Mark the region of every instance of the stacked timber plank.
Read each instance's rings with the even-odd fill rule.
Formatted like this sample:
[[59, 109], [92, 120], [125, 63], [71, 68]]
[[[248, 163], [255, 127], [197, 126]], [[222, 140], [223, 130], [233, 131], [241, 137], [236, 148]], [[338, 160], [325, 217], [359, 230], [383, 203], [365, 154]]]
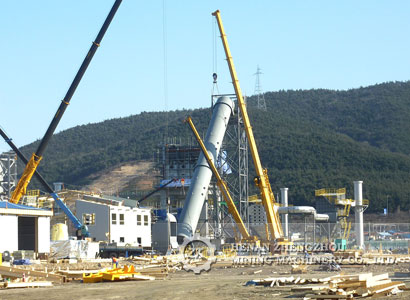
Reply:
[[173, 256], [167, 256], [151, 258], [141, 257], [135, 257], [131, 259], [126, 260], [125, 262], [134, 266], [136, 271], [144, 275], [155, 277], [157, 279], [165, 279], [169, 273], [174, 272], [181, 269], [181, 257]]
[[8, 279], [4, 282], [0, 282], [0, 288], [8, 288], [6, 289], [15, 288], [43, 287], [49, 287], [53, 285], [53, 283], [61, 283], [65, 282], [65, 276], [48, 272], [35, 271], [30, 269], [25, 269], [13, 267], [4, 266], [0, 266], [0, 274], [2, 279]]
[[294, 285], [317, 284], [327, 284], [331, 281], [331, 277], [323, 278], [301, 278], [300, 276], [294, 277], [296, 276], [288, 276], [286, 277], [274, 277], [263, 279], [257, 279], [249, 281], [245, 284], [246, 286], [251, 285], [258, 285], [274, 287], [276, 286], [278, 287], [288, 285]]
[[[406, 287], [403, 282], [392, 282], [389, 278], [388, 273], [378, 275], [374, 275], [371, 273], [362, 273], [364, 274], [350, 275], [341, 275], [333, 276], [329, 285], [329, 289], [326, 294], [318, 295], [311, 297], [311, 299], [326, 299], [325, 296], [332, 295], [347, 296], [344, 298], [351, 298], [354, 296], [366, 297], [376, 295], [381, 295], [386, 296], [396, 294]], [[316, 297], [321, 296], [323, 297]]]
[[65, 282], [65, 276], [48, 272], [35, 271], [30, 269], [26, 269], [18, 268], [14, 267], [0, 266], [0, 274], [2, 278], [21, 279], [26, 279], [30, 277], [35, 278], [40, 278], [45, 281], [49, 281], [57, 283], [61, 283]]
[[389, 278], [388, 273], [374, 275], [371, 273], [360, 273], [362, 274], [339, 275], [323, 278], [304, 278], [291, 276], [285, 277], [278, 277], [262, 279], [257, 279], [249, 281], [244, 285], [257, 285], [275, 287], [281, 287], [287, 285], [294, 285], [290, 291], [304, 293], [305, 299], [350, 299], [356, 297], [370, 297], [375, 296], [384, 297], [398, 293], [405, 288], [404, 282], [392, 282]]
[[169, 268], [166, 266], [152, 266], [154, 267], [150, 267], [140, 268], [136, 267], [135, 270], [141, 274], [153, 277], [156, 279], [165, 279], [168, 275], [170, 271], [174, 271], [174, 270]]

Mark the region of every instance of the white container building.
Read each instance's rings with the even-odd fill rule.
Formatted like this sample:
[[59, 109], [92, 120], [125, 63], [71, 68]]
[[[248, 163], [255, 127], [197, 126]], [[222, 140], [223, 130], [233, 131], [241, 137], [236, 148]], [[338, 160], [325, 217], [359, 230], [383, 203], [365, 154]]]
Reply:
[[97, 241], [104, 241], [110, 243], [115, 243], [119, 246], [131, 245], [147, 248], [151, 247], [151, 212], [149, 208], [134, 208], [123, 206], [119, 204], [115, 205], [90, 201], [76, 200], [76, 215], [83, 223], [88, 226], [90, 237]]

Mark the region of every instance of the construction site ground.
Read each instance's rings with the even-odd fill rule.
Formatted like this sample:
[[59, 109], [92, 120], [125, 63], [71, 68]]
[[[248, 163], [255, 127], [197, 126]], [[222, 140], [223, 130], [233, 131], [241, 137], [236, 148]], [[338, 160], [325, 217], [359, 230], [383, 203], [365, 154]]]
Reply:
[[[76, 300], [91, 299], [95, 300], [104, 299], [177, 299], [185, 300], [190, 299], [297, 299], [303, 299], [304, 293], [291, 292], [289, 286], [279, 287], [244, 286], [250, 280], [281, 276], [291, 276], [291, 265], [274, 265], [272, 266], [252, 266], [228, 268], [213, 268], [209, 271], [198, 275], [182, 270], [171, 273], [165, 280], [145, 281], [106, 282], [87, 284], [76, 281], [60, 284], [56, 284], [52, 287], [42, 288], [8, 289], [0, 290], [0, 299], [47, 299]], [[351, 266], [343, 267], [342, 272], [350, 274], [371, 272], [377, 274], [389, 272], [391, 280], [405, 281], [407, 289], [410, 285], [410, 278], [394, 278], [394, 272], [408, 272], [410, 264], [389, 265]], [[319, 266], [312, 265], [308, 267], [308, 274], [294, 275], [306, 278], [318, 278], [339, 274], [335, 272], [319, 271]], [[410, 291], [406, 290], [399, 294], [388, 297], [390, 299], [410, 299]]]

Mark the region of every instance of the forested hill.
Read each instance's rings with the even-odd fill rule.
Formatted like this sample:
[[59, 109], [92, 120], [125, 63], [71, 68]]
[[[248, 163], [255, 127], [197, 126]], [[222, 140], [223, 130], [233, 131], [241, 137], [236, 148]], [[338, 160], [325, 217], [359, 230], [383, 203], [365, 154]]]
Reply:
[[[315, 189], [326, 187], [347, 187], [349, 197], [353, 197], [353, 180], [364, 180], [364, 197], [371, 201], [370, 210], [381, 212], [389, 195], [389, 207], [396, 207], [400, 205], [401, 209], [410, 209], [410, 82], [393, 82], [344, 91], [324, 90], [325, 89], [270, 92], [265, 94], [267, 111], [256, 110], [256, 97], [248, 97], [248, 109], [263, 165], [268, 168], [271, 184], [276, 193], [280, 187], [289, 187], [290, 201], [294, 204], [309, 204], [313, 202]], [[191, 137], [189, 127], [181, 121], [188, 115], [192, 115], [200, 133], [205, 131], [210, 118], [210, 108], [204, 109], [164, 112], [146, 112], [128, 117], [75, 127], [57, 134], [53, 138], [44, 156], [40, 170], [50, 182], [61, 181], [75, 185], [87, 184], [87, 177], [97, 172], [128, 161], [152, 159], [157, 146], [163, 141], [166, 131], [169, 137]], [[38, 141], [21, 149], [28, 155], [37, 147]], [[254, 173], [251, 165], [249, 173]]]

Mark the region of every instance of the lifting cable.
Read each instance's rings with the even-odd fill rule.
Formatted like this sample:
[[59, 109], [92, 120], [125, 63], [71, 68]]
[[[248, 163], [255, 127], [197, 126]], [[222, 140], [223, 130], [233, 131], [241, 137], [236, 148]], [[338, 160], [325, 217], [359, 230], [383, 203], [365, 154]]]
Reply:
[[163, 72], [164, 72], [163, 76], [164, 94], [164, 101], [165, 117], [166, 121], [165, 140], [165, 144], [168, 143], [169, 125], [168, 103], [168, 90], [167, 57], [167, 46], [166, 15], [166, 0], [163, 0], [163, 54]]
[[219, 30], [218, 32], [217, 22], [215, 18], [212, 18], [212, 42], [213, 62], [213, 67], [212, 65], [213, 71], [213, 80], [212, 95], [215, 95], [215, 89], [217, 94], [220, 94], [219, 89], [217, 83], [217, 50], [218, 40], [218, 36]]

